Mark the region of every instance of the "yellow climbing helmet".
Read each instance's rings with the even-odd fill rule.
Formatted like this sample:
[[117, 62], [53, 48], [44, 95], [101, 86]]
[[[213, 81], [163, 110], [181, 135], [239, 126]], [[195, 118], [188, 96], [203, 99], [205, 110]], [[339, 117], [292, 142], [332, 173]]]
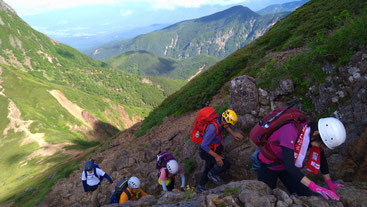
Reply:
[[229, 109], [227, 109], [224, 113], [223, 111], [222, 117], [225, 122], [229, 124], [234, 125], [236, 124], [238, 119], [236, 114], [233, 110]]

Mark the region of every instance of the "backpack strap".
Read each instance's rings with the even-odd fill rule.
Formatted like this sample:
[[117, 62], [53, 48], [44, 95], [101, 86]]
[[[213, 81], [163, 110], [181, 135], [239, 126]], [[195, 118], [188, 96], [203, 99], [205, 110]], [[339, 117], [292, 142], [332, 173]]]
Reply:
[[127, 187], [122, 191], [125, 192], [128, 197], [128, 200], [130, 200], [132, 196], [131, 195], [131, 194], [127, 188]]
[[96, 167], [93, 168], [94, 172], [94, 175], [100, 180], [101, 179], [99, 175], [98, 175], [96, 171]]
[[[217, 148], [220, 144], [223, 144], [223, 130], [220, 134], [222, 136], [222, 141], [220, 143], [216, 143], [212, 144], [214, 143], [209, 144], [209, 148], [210, 148], [215, 152]], [[215, 136], [216, 138], [219, 134], [219, 126], [217, 122], [216, 122], [211, 123], [215, 126], [216, 130], [216, 132]]]

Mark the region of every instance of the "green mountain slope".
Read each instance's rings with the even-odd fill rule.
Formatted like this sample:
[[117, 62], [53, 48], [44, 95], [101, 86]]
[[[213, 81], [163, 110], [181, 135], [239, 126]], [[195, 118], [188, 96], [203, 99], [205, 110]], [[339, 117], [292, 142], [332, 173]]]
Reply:
[[282, 13], [262, 16], [243, 6], [236, 6], [229, 9], [204, 17], [175, 24], [164, 29], [153, 32], [131, 39], [104, 46], [98, 48], [90, 55], [94, 58], [99, 59], [104, 59], [129, 51], [137, 51], [142, 50], [147, 51], [161, 57], [169, 57], [183, 59], [196, 56], [196, 55], [205, 54], [219, 58], [223, 58], [257, 38], [267, 31], [272, 25], [288, 13]]
[[[295, 91], [298, 96], [303, 98], [304, 110], [313, 110], [312, 102], [305, 95], [312, 82], [324, 82], [326, 75], [322, 69], [325, 59], [334, 64], [346, 64], [359, 46], [367, 44], [367, 5], [366, 1], [350, 0], [332, 0], [328, 1], [318, 0], [312, 0], [301, 7], [281, 21], [274, 25], [266, 34], [247, 46], [240, 49], [191, 81], [177, 92], [169, 97], [146, 118], [137, 136], [145, 134], [147, 130], [161, 123], [163, 118], [173, 114], [177, 115], [189, 111], [201, 108], [205, 102], [212, 99], [226, 83], [236, 76], [246, 74], [255, 77], [258, 81], [258, 87], [266, 89], [276, 88], [280, 82], [276, 80], [288, 78], [292, 79], [295, 86]], [[272, 54], [293, 49], [298, 47], [300, 51], [289, 60], [279, 65], [270, 58]]]
[[257, 12], [257, 13], [262, 15], [269, 14], [277, 13], [282, 12], [288, 12], [296, 10], [296, 9], [304, 4], [310, 0], [300, 0], [302, 1], [297, 1], [289, 2], [282, 4], [277, 4], [271, 5], [262, 9], [258, 11]]
[[159, 57], [151, 53], [144, 51], [140, 51], [134, 52], [128, 52], [108, 59], [104, 61], [113, 67], [133, 73], [141, 75], [157, 76], [170, 78], [175, 79], [179, 79], [186, 80], [197, 73], [201, 68], [205, 70], [216, 63], [219, 59], [206, 55], [200, 55], [190, 58], [182, 60], [179, 60], [171, 58], [167, 58]]
[[[70, 162], [74, 159], [80, 159], [88, 155], [92, 147], [98, 146], [108, 138], [142, 120], [153, 108], [157, 106], [168, 96], [183, 86], [184, 82], [162, 78], [150, 77], [145, 77], [112, 68], [83, 54], [72, 48], [61, 44], [34, 30], [21, 19], [17, 15], [7, 4], [0, 0], [0, 110], [3, 117], [0, 122], [0, 165], [1, 169], [0, 176], [0, 203], [8, 199], [21, 199], [25, 189], [33, 187], [31, 193], [35, 191], [42, 191], [41, 196], [51, 187], [52, 181], [47, 180], [47, 176], [37, 177], [41, 173], [48, 174], [53, 172], [60, 163]], [[67, 171], [75, 166], [66, 166]]]

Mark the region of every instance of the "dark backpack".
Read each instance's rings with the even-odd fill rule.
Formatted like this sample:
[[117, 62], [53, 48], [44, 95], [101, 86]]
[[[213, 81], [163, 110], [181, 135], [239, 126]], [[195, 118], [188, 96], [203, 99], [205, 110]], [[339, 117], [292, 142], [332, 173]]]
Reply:
[[289, 123], [293, 123], [297, 129], [300, 134], [302, 128], [302, 124], [306, 122], [307, 124], [307, 118], [300, 110], [295, 108], [290, 108], [298, 103], [296, 102], [286, 108], [279, 108], [274, 110], [263, 118], [259, 122], [251, 131], [249, 135], [251, 139], [259, 148], [262, 154], [268, 159], [281, 164], [282, 161], [278, 159], [274, 153], [270, 148], [270, 144], [274, 145], [279, 146], [280, 143], [278, 141], [272, 142], [268, 140], [272, 133], [278, 129], [282, 126]]
[[172, 160], [176, 160], [175, 159], [171, 153], [167, 152], [162, 152], [158, 154], [157, 157], [156, 165], [156, 169], [160, 170], [162, 168], [166, 168], [168, 161]]
[[[100, 170], [100, 168], [97, 163], [96, 165], [94, 162], [94, 160], [92, 160], [93, 164], [93, 172], [96, 177], [100, 180], [101, 180], [101, 177], [96, 173], [96, 169], [99, 168]], [[84, 170], [85, 176], [87, 179], [87, 172], [88, 171]]]
[[122, 193], [125, 192], [127, 195], [129, 200], [131, 199], [131, 195], [129, 191], [127, 190], [128, 184], [128, 179], [123, 179], [118, 182], [115, 187], [115, 191], [113, 193], [110, 198], [110, 202], [113, 203], [119, 203], [120, 198]]
[[190, 131], [191, 141], [197, 144], [201, 144], [203, 140], [203, 136], [206, 129], [209, 124], [213, 124], [216, 128], [216, 137], [219, 132], [219, 127], [217, 123], [215, 122], [218, 118], [219, 117], [217, 112], [211, 107], [207, 106], [200, 110], [194, 122], [193, 128], [191, 132]]

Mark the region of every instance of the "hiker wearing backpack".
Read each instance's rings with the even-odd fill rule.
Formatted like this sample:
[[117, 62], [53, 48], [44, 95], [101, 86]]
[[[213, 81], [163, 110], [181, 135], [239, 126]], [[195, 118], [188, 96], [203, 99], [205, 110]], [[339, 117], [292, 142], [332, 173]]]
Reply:
[[193, 129], [191, 133], [191, 141], [200, 144], [199, 156], [200, 154], [201, 159], [205, 161], [205, 169], [200, 179], [199, 183], [197, 187], [197, 192], [201, 192], [206, 190], [205, 185], [209, 179], [218, 184], [222, 182], [221, 178], [218, 175], [229, 169], [230, 165], [229, 161], [222, 157], [221, 155], [224, 150], [223, 141], [223, 130], [225, 129], [237, 140], [244, 138], [240, 133], [232, 131], [229, 127], [235, 125], [238, 119], [236, 114], [233, 110], [227, 109], [224, 113], [219, 116], [212, 107], [205, 107], [200, 110], [196, 119], [194, 123]]
[[[290, 194], [295, 193], [300, 196], [311, 196], [311, 191], [321, 194], [326, 199], [340, 200], [334, 189], [345, 188], [342, 184], [333, 183], [330, 176], [327, 161], [323, 149], [327, 148], [332, 149], [344, 143], [346, 136], [346, 131], [343, 124], [338, 119], [331, 117], [321, 119], [317, 122], [308, 122], [305, 116], [297, 109], [288, 107], [275, 110], [261, 120], [250, 132], [250, 137], [254, 143], [258, 145], [260, 150], [255, 151], [253, 155], [253, 168], [258, 172], [258, 180], [264, 182], [272, 189], [276, 188], [277, 179], [279, 178], [288, 190]], [[306, 160], [306, 153], [311, 148], [307, 163], [307, 172], [313, 174], [317, 174], [320, 170], [329, 189], [318, 186], [300, 171], [304, 160]]]
[[93, 207], [99, 206], [99, 202], [97, 197], [99, 192], [99, 186], [104, 178], [106, 178], [113, 185], [113, 181], [110, 176], [101, 169], [98, 165], [94, 163], [94, 160], [90, 160], [85, 163], [85, 168], [83, 172], [82, 173], [82, 177], [81, 177], [83, 185], [84, 191], [85, 191], [87, 195], [91, 193], [92, 194], [91, 198], [92, 204]]
[[184, 190], [185, 184], [185, 176], [182, 168], [175, 159], [171, 153], [166, 152], [162, 152], [157, 155], [156, 169], [158, 169], [159, 170], [158, 175], [158, 182], [161, 186], [162, 184], [163, 191], [171, 191], [174, 189], [175, 183], [175, 177], [178, 173], [179, 174], [181, 178], [181, 185], [180, 190], [182, 191], [186, 191]]
[[143, 191], [140, 187], [141, 182], [140, 181], [137, 177], [132, 177], [128, 179], [129, 180], [124, 179], [120, 181], [116, 184], [115, 191], [112, 195], [110, 201], [111, 199], [111, 203], [117, 203], [121, 204], [126, 202], [127, 201], [132, 200], [130, 201], [135, 201], [139, 199], [144, 196], [145, 196], [149, 195]]

